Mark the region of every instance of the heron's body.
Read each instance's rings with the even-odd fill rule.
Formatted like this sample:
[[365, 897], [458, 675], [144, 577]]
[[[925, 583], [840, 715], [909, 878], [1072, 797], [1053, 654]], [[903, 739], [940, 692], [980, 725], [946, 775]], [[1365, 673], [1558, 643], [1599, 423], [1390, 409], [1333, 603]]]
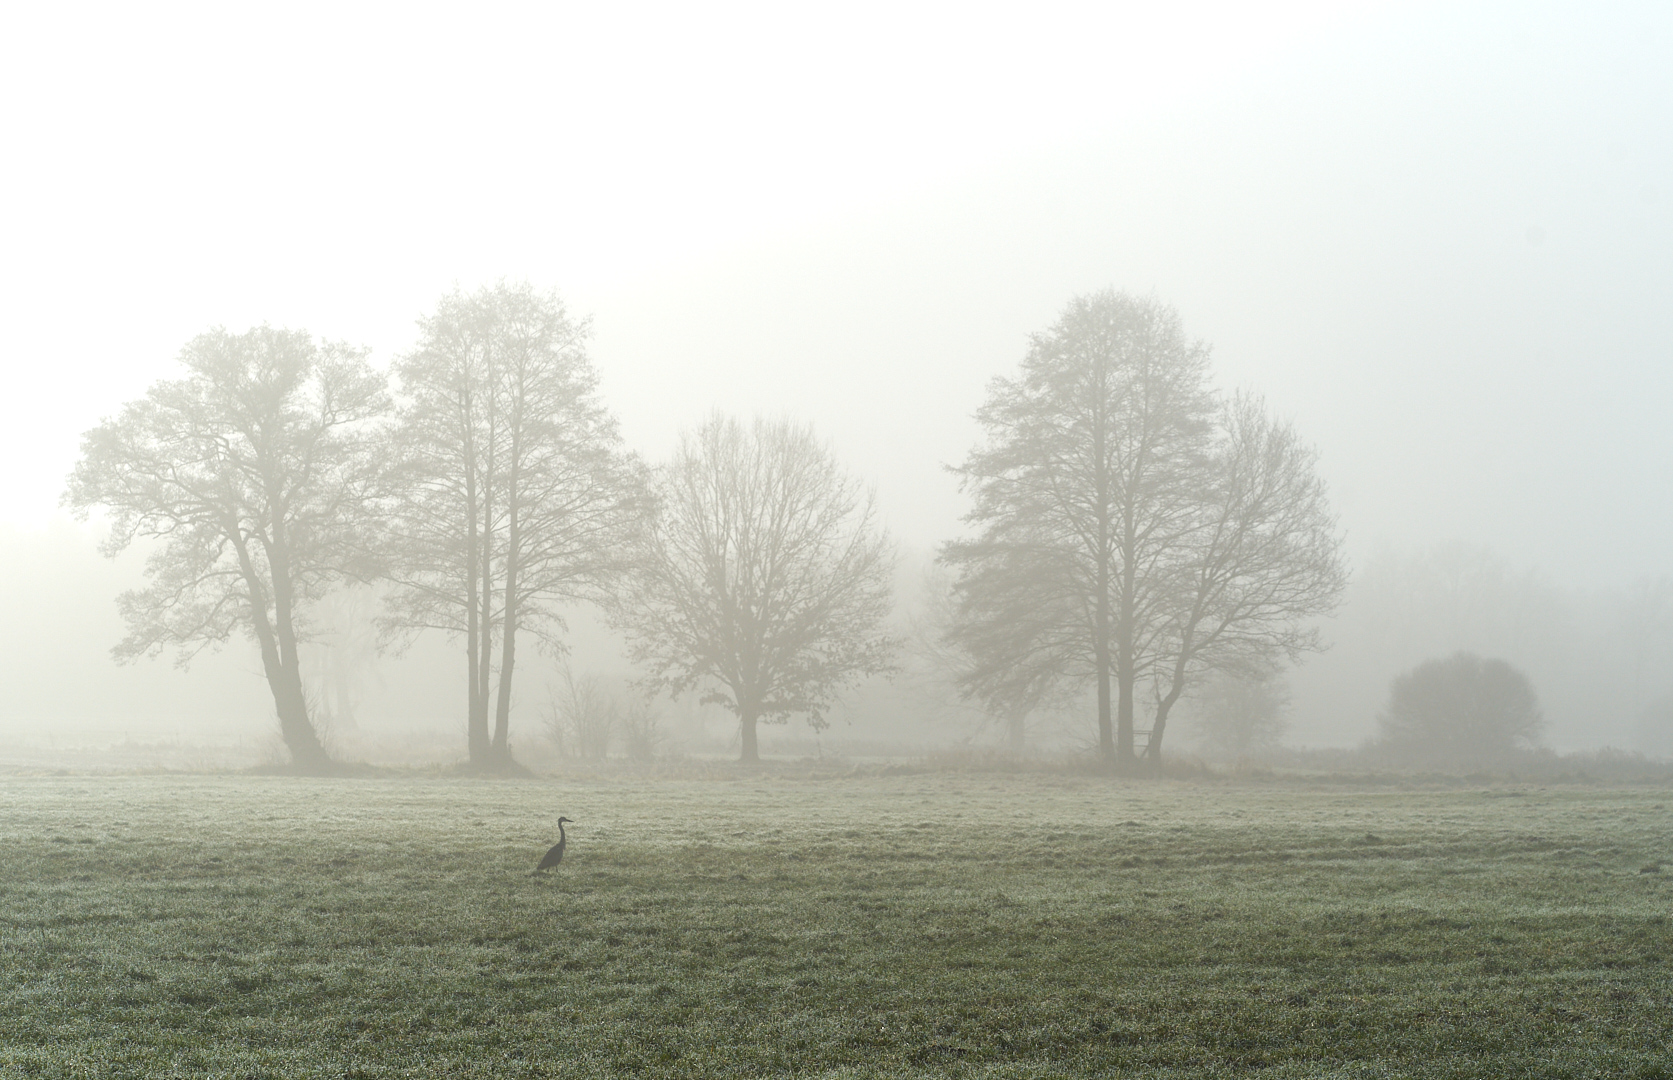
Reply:
[[561, 816], [558, 821], [560, 836], [558, 843], [551, 847], [537, 867], [536, 872], [554, 869], [558, 866], [562, 859], [565, 851], [567, 838], [563, 827], [565, 823], [571, 820]]

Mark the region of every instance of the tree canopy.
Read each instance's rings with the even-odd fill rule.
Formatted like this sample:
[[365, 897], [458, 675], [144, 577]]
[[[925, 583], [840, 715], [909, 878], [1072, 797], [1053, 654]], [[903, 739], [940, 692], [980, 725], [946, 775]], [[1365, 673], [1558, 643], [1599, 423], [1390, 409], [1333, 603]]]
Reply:
[[642, 468], [622, 447], [616, 424], [596, 395], [597, 378], [585, 351], [587, 325], [571, 319], [559, 298], [524, 285], [499, 285], [443, 298], [434, 315], [420, 321], [420, 344], [398, 364], [400, 399], [391, 477], [392, 505], [385, 545], [389, 575], [396, 583], [385, 624], [397, 634], [433, 627], [464, 638], [467, 664], [467, 740], [471, 761], [480, 767], [509, 765], [509, 720], [519, 632], [526, 631], [559, 646], [562, 604], [595, 598], [620, 569], [627, 539], [645, 504]]
[[1222, 404], [1208, 384], [1208, 346], [1186, 338], [1177, 312], [1155, 300], [1109, 291], [1073, 299], [1053, 328], [1034, 337], [1016, 378], [996, 378], [977, 417], [987, 436], [955, 471], [974, 503], [965, 519], [975, 535], [944, 545], [941, 558], [958, 572], [959, 612], [949, 636], [973, 656], [965, 691], [991, 701], [1027, 699], [1052, 682], [1094, 683], [1100, 754], [1109, 763], [1134, 761], [1140, 684], [1149, 684], [1155, 704], [1146, 752], [1158, 757], [1170, 709], [1192, 680], [1214, 667], [1257, 667], [1316, 644], [1303, 621], [1333, 606], [1345, 577], [1334, 527], [1310, 452], [1287, 426], [1270, 420], [1257, 400], [1241, 396]]
[[102, 550], [112, 557], [137, 541], [148, 541], [147, 587], [125, 593], [117, 600], [129, 634], [113, 651], [120, 661], [176, 649], [181, 662], [241, 631], [256, 639], [286, 745], [299, 768], [322, 769], [328, 758], [309, 716], [297, 647], [307, 630], [306, 606], [338, 579], [371, 572], [365, 549], [366, 508], [378, 474], [367, 426], [388, 409], [383, 379], [366, 365], [363, 352], [338, 344], [318, 344], [306, 333], [262, 326], [237, 335], [218, 328], [193, 339], [181, 353], [186, 377], [159, 383], [87, 434], [64, 500], [84, 517], [95, 506], [107, 510], [111, 528]]
[[[568, 605], [598, 603], [622, 632], [649, 688], [700, 694], [735, 714], [745, 760], [758, 758], [757, 726], [803, 715], [817, 729], [840, 691], [871, 675], [894, 671], [892, 548], [867, 489], [844, 471], [808, 427], [786, 420], [744, 424], [718, 413], [683, 437], [674, 458], [653, 472], [625, 449], [586, 350], [589, 328], [552, 293], [507, 282], [443, 297], [387, 380], [356, 350], [283, 330], [209, 331], [183, 350], [186, 377], [160, 384], [88, 435], [65, 501], [80, 511], [109, 508], [111, 554], [141, 539], [153, 543], [148, 586], [119, 598], [130, 632], [116, 652], [123, 659], [177, 648], [182, 660], [242, 629], [258, 644], [286, 743], [299, 765], [327, 763], [304, 688], [325, 687], [345, 721], [354, 695], [344, 670], [306, 682], [300, 669], [310, 607], [339, 579], [380, 580], [382, 646], [437, 629], [463, 642], [466, 744], [476, 768], [512, 768], [509, 732], [520, 643], [564, 653]], [[977, 416], [984, 438], [953, 471], [971, 500], [967, 535], [942, 546], [932, 618], [920, 612], [914, 654], [920, 689], [950, 681], [1019, 747], [1030, 713], [1095, 696], [1099, 754], [1111, 765], [1159, 760], [1172, 709], [1210, 675], [1263, 680], [1320, 643], [1312, 620], [1335, 606], [1347, 573], [1314, 450], [1252, 394], [1221, 395], [1210, 385], [1209, 346], [1186, 335], [1178, 312], [1157, 300], [1108, 290], [1072, 299], [1052, 326], [1033, 336], [1016, 374], [995, 379]]]
[[718, 414], [683, 437], [677, 454], [656, 473], [659, 513], [635, 547], [633, 571], [611, 605], [614, 620], [628, 635], [631, 657], [648, 671], [650, 685], [677, 693], [702, 687], [705, 701], [721, 705], [739, 718], [742, 760], [758, 760], [757, 722], [780, 722], [800, 713], [817, 727], [836, 692], [860, 677], [887, 671], [897, 644], [881, 627], [892, 606], [892, 545], [876, 523], [871, 497], [841, 469], [809, 428], [786, 421], [758, 420], [750, 427]]

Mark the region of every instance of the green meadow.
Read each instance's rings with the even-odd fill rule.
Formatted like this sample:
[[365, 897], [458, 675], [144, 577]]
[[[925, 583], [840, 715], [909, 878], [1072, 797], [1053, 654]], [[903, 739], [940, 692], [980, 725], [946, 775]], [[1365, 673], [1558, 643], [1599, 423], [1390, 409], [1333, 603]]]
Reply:
[[[831, 1076], [1673, 1077], [1673, 792], [1662, 786], [1377, 787], [1325, 782], [1123, 781], [1075, 774], [881, 771], [843, 774], [773, 768], [661, 777], [630, 773], [497, 781], [400, 775], [328, 780], [247, 776], [0, 776], [0, 1076]], [[556, 875], [530, 876], [563, 814], [571, 818], [569, 853]]]

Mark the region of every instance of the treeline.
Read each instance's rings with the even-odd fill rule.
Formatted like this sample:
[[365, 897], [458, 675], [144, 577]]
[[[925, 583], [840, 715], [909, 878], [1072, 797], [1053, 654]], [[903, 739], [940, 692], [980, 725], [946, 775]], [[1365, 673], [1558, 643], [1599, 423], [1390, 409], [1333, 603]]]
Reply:
[[120, 661], [176, 650], [182, 661], [241, 632], [257, 643], [285, 743], [299, 770], [330, 768], [304, 689], [300, 652], [315, 604], [342, 582], [375, 582], [384, 598], [377, 631], [390, 648], [432, 628], [460, 643], [469, 763], [483, 771], [513, 768], [508, 730], [519, 645], [562, 645], [566, 605], [594, 603], [625, 637], [647, 692], [697, 693], [736, 716], [744, 761], [757, 759], [757, 726], [800, 716], [817, 727], [839, 694], [865, 677], [897, 671], [903, 654], [983, 712], [1013, 720], [1090, 695], [1096, 702], [1100, 758], [1116, 768], [1158, 763], [1172, 708], [1204, 679], [1260, 680], [1318, 643], [1310, 622], [1336, 605], [1347, 575], [1313, 451], [1253, 395], [1221, 395], [1211, 385], [1208, 346], [1186, 338], [1177, 313], [1158, 301], [1109, 291], [1077, 298], [1032, 343], [1015, 376], [995, 379], [978, 417], [986, 436], [955, 471], [971, 502], [967, 533], [941, 547], [942, 578], [927, 618], [907, 636], [891, 634], [893, 549], [864, 483], [847, 474], [806, 424], [714, 416], [682, 435], [671, 459], [650, 465], [625, 449], [585, 349], [589, 330], [551, 293], [507, 283], [443, 298], [386, 378], [361, 350], [270, 327], [203, 333], [182, 350], [185, 377], [159, 383], [87, 434], [64, 501], [82, 515], [101, 507], [111, 521], [106, 554], [148, 541], [147, 585], [117, 599], [129, 633], [114, 651]]

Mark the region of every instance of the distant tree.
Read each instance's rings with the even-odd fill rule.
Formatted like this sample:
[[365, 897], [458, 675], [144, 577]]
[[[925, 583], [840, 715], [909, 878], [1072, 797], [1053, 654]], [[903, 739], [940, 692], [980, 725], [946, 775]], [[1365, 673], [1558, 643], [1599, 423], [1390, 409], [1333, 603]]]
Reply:
[[215, 329], [188, 342], [181, 355], [186, 377], [158, 383], [118, 415], [86, 433], [64, 501], [84, 517], [94, 506], [108, 509], [112, 529], [102, 549], [112, 557], [137, 540], [155, 541], [146, 566], [149, 587], [123, 594], [117, 602], [130, 632], [113, 652], [122, 662], [176, 648], [181, 663], [239, 631], [250, 634], [258, 646], [285, 743], [296, 767], [317, 771], [329, 762], [308, 712], [298, 648], [306, 636], [306, 607], [335, 582], [369, 572], [362, 541], [376, 470], [369, 427], [389, 406], [383, 379], [366, 365], [363, 352], [339, 344], [316, 344], [307, 333], [263, 327], [239, 335]]
[[1388, 704], [1379, 721], [1381, 747], [1391, 755], [1410, 762], [1435, 766], [1478, 766], [1502, 760], [1518, 748], [1535, 745], [1543, 725], [1536, 694], [1525, 674], [1504, 661], [1461, 651], [1447, 658], [1427, 661], [1393, 679]]
[[380, 682], [377, 672], [378, 646], [377, 613], [381, 604], [373, 586], [362, 582], [352, 582], [327, 592], [310, 606], [311, 640], [302, 646], [302, 664], [305, 675], [304, 688], [310, 702], [310, 716], [322, 733], [351, 731], [358, 727], [356, 712], [368, 690]]
[[587, 325], [570, 319], [560, 299], [527, 286], [502, 284], [444, 298], [434, 315], [420, 321], [420, 345], [398, 363], [400, 402], [391, 475], [392, 511], [386, 544], [389, 576], [397, 586], [389, 596], [386, 626], [397, 635], [433, 627], [464, 638], [467, 666], [467, 741], [471, 763], [480, 769], [511, 766], [508, 731], [519, 634], [526, 630], [561, 648], [561, 604], [596, 598], [620, 568], [623, 546], [645, 504], [642, 468], [622, 447], [615, 423], [596, 397], [596, 378], [584, 349]]
[[627, 634], [632, 658], [649, 670], [649, 685], [675, 694], [702, 687], [704, 703], [718, 703], [738, 717], [743, 762], [758, 761], [757, 725], [803, 714], [816, 729], [824, 727], [823, 712], [840, 690], [867, 675], [890, 671], [897, 642], [882, 629], [891, 608], [892, 547], [877, 525], [871, 499], [837, 464], [808, 428], [785, 421], [756, 421], [751, 428], [717, 414], [684, 438], [674, 458], [656, 473], [660, 513], [636, 545], [633, 570], [611, 606], [613, 622]]
[[575, 760], [603, 760], [622, 720], [619, 702], [603, 678], [593, 673], [578, 675], [566, 664], [562, 674], [562, 685], [550, 690], [552, 702], [548, 718], [548, 730], [562, 757]]
[[1242, 394], [1220, 406], [1207, 384], [1208, 346], [1187, 340], [1176, 312], [1156, 301], [1107, 291], [1074, 300], [1053, 329], [1034, 338], [1018, 379], [996, 379], [978, 416], [988, 437], [956, 471], [975, 503], [966, 520], [978, 534], [944, 546], [941, 559], [958, 571], [959, 610], [950, 638], [974, 659], [963, 681], [966, 692], [986, 700], [1036, 701], [1066, 684], [1092, 683], [1097, 694], [1100, 755], [1110, 764], [1133, 765], [1140, 683], [1155, 689], [1146, 756], [1158, 762], [1171, 709], [1192, 683], [1215, 669], [1251, 670], [1317, 646], [1307, 620], [1334, 607], [1347, 577], [1313, 453], [1288, 426], [1269, 419], [1260, 400]]
[[1288, 726], [1290, 699], [1289, 687], [1281, 677], [1269, 673], [1246, 674], [1223, 671], [1214, 673], [1194, 694], [1193, 709], [1202, 743], [1215, 750], [1238, 758], [1277, 746]]
[[1654, 757], [1673, 757], [1673, 693], [1669, 693], [1651, 701], [1640, 710], [1635, 734], [1640, 751]]
[[1292, 661], [1320, 646], [1315, 617], [1334, 610], [1349, 578], [1334, 517], [1316, 468], [1316, 452], [1303, 443], [1293, 428], [1270, 417], [1260, 399], [1239, 394], [1222, 411], [1193, 521], [1174, 552], [1156, 568], [1161, 577], [1173, 576], [1176, 585], [1158, 609], [1163, 625], [1155, 655], [1156, 704], [1146, 754], [1159, 762], [1170, 710], [1200, 673], [1220, 671], [1247, 678], [1269, 672], [1280, 658]]
[[1074, 299], [1051, 329], [1034, 337], [1017, 379], [995, 378], [977, 418], [987, 437], [955, 471], [975, 504], [964, 520], [977, 530], [973, 538], [945, 544], [941, 558], [958, 572], [962, 612], [952, 637], [979, 660], [966, 684], [982, 696], [1040, 681], [1091, 681], [1095, 687], [1100, 755], [1109, 764], [1133, 762], [1137, 686], [1154, 664], [1180, 582], [1172, 566], [1198, 521], [1210, 452], [1215, 403], [1207, 382], [1209, 347], [1186, 338], [1176, 311], [1158, 301], [1107, 291]]
[[1040, 703], [1036, 695], [1016, 693], [1016, 685], [1008, 682], [972, 687], [971, 680], [978, 660], [952, 632], [958, 623], [959, 607], [953, 576], [945, 566], [932, 563], [920, 577], [916, 604], [908, 614], [903, 642], [903, 662], [900, 681], [916, 713], [977, 728], [999, 726], [1011, 754], [1021, 754], [1026, 746], [1028, 717]]
[[1630, 669], [1628, 689], [1634, 712], [1643, 713], [1650, 699], [1673, 668], [1673, 578], [1662, 576], [1654, 578], [1640, 578], [1630, 583], [1615, 615], [1614, 651], [1625, 660]]
[[620, 711], [621, 744], [627, 757], [635, 761], [649, 761], [655, 758], [666, 737], [661, 727], [660, 715], [643, 696], [636, 696], [628, 701]]

